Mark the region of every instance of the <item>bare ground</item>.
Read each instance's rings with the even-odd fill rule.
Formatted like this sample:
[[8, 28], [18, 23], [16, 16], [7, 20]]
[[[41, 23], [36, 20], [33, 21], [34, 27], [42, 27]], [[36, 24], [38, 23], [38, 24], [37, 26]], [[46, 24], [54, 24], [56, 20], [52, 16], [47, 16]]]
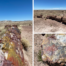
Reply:
[[42, 13], [43, 17], [45, 17], [49, 15], [61, 16], [66, 15], [66, 10], [34, 10], [34, 17], [38, 16], [36, 15], [41, 15]]
[[58, 22], [54, 20], [48, 19], [45, 20], [44, 18], [34, 18], [34, 31], [37, 32], [41, 33], [48, 32], [66, 32], [66, 25], [61, 23], [62, 22]]
[[31, 66], [32, 66], [32, 26], [22, 26], [22, 33], [21, 31], [22, 36], [21, 34], [22, 38], [24, 38], [28, 40], [30, 44], [27, 51], [25, 51], [25, 55], [28, 57], [25, 58], [29, 61], [30, 65]]

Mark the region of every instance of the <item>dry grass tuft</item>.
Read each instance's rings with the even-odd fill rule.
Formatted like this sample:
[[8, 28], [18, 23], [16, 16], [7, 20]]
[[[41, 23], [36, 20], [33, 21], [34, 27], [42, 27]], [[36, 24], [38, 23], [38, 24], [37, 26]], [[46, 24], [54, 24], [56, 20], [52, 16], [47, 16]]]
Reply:
[[41, 55], [41, 51], [40, 49], [37, 55], [38, 61], [43, 61]]
[[27, 39], [22, 39], [21, 42], [22, 40], [22, 44], [25, 50], [27, 51], [28, 48], [30, 43], [29, 42]]

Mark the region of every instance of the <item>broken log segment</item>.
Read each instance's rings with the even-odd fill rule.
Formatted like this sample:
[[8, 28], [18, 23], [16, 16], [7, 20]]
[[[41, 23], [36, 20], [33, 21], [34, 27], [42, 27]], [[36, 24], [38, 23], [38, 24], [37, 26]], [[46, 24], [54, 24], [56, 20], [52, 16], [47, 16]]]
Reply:
[[39, 16], [36, 17], [38, 18], [42, 18], [43, 15], [39, 15]]
[[66, 16], [63, 16], [62, 19], [62, 23], [66, 23]]
[[55, 20], [56, 16], [47, 16], [46, 19], [50, 19]]
[[60, 22], [62, 21], [62, 17], [60, 16], [48, 16], [45, 18], [55, 20], [57, 21]]
[[62, 17], [60, 16], [56, 16], [55, 20], [59, 22], [63, 21], [62, 20]]

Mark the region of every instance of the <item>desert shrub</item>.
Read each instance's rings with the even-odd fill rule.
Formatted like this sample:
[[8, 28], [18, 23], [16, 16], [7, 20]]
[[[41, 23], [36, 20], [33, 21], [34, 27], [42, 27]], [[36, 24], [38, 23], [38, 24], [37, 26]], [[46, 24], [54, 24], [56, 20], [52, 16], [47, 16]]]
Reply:
[[22, 29], [22, 25], [19, 25], [18, 28], [20, 31], [20, 33]]
[[45, 20], [47, 20], [46, 17]]
[[31, 24], [28, 25], [31, 26]]
[[39, 14], [43, 16], [43, 13]]
[[50, 26], [52, 27], [52, 23]]
[[41, 55], [41, 51], [40, 49], [37, 55], [38, 61], [43, 61]]
[[29, 41], [26, 39], [22, 39], [21, 41], [24, 49], [27, 51], [29, 45]]
[[49, 37], [53, 34], [47, 34], [44, 36]]

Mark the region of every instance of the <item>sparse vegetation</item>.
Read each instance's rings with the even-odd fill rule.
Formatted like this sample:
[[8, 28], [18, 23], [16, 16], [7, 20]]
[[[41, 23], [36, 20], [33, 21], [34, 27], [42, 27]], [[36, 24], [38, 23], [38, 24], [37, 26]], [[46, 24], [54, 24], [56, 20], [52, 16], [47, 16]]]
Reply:
[[35, 10], [34, 11], [34, 16], [41, 15], [41, 14], [45, 17], [49, 15], [51, 15], [60, 16], [64, 14], [64, 11], [65, 11], [66, 14], [66, 11], [64, 10], [38, 10], [39, 11]]
[[[35, 32], [42, 32], [43, 33], [43, 32], [65, 32], [66, 31], [65, 29], [66, 29], [66, 16], [65, 13], [66, 13], [66, 10], [34, 10], [34, 16], [36, 16], [34, 17], [34, 30]], [[42, 14], [42, 17], [40, 17], [40, 15]], [[39, 15], [39, 17], [37, 17]], [[42, 18], [41, 20], [40, 18]], [[39, 18], [40, 17], [40, 18]], [[65, 28], [65, 29], [64, 28]]]
[[44, 36], [49, 37], [53, 35], [54, 34], [47, 34]]
[[47, 20], [46, 17], [45, 20]]
[[22, 44], [25, 50], [27, 51], [29, 45], [29, 41], [25, 39], [20, 40], [22, 41]]
[[[32, 21], [11, 21], [11, 22], [0, 21], [0, 27], [2, 27], [3, 28], [5, 25], [18, 25], [19, 26], [19, 25], [23, 25], [24, 26], [25, 25], [25, 26], [28, 26], [30, 24], [32, 25]], [[2, 29], [0, 28], [0, 29]]]
[[0, 33], [0, 38], [6, 31], [6, 29], [2, 29]]
[[41, 55], [41, 50], [39, 50], [37, 57], [38, 58], [38, 62], [41, 61], [43, 61]]
[[52, 27], [52, 23], [50, 26]]

